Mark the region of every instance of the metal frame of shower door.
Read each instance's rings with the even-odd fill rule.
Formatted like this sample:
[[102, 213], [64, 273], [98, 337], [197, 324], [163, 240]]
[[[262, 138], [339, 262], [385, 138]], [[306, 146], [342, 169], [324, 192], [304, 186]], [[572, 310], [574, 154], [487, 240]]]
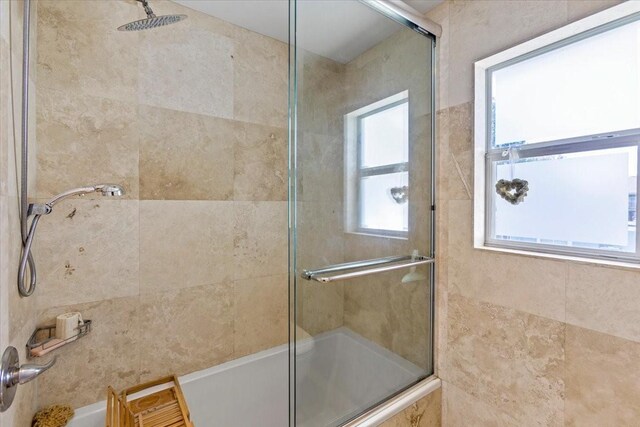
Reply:
[[[434, 261], [430, 266], [430, 290], [429, 337], [431, 344], [431, 350], [428, 355], [428, 362], [432, 369], [432, 374], [415, 382], [397, 393], [391, 395], [384, 401], [368, 410], [351, 420], [341, 425], [341, 427], [374, 427], [397, 414], [410, 405], [441, 387], [441, 381], [437, 376], [435, 370], [435, 306], [436, 296], [435, 291], [436, 265]], [[436, 96], [437, 92], [436, 71], [437, 62], [436, 47], [436, 37], [429, 37], [432, 39], [431, 52], [431, 145], [430, 153], [431, 157], [431, 202], [430, 217], [431, 221], [430, 234], [430, 255], [435, 260], [436, 214], [436, 139], [437, 135], [436, 124]]]
[[288, 39], [289, 43], [288, 56], [288, 146], [288, 260], [288, 304], [289, 310], [288, 334], [289, 340], [288, 345], [289, 349], [288, 360], [288, 427], [295, 427], [296, 417], [296, 335], [297, 313], [296, 302], [297, 276], [295, 272], [297, 251], [292, 249], [297, 245], [296, 235], [297, 213], [296, 206], [297, 178], [297, 89], [298, 85], [297, 70], [297, 0], [289, 0], [288, 9]]
[[[297, 294], [296, 251], [291, 249], [296, 247], [296, 237], [297, 213], [295, 196], [297, 188], [296, 178], [297, 166], [297, 95], [298, 83], [297, 60], [297, 0], [289, 0], [289, 153], [288, 218], [289, 290], [288, 294], [289, 314], [289, 427], [295, 427], [296, 415], [296, 377], [295, 354], [296, 331], [295, 324], [297, 316], [296, 299]], [[436, 41], [443, 31], [440, 25], [418, 15], [402, 2], [397, 0], [358, 0], [388, 17], [414, 30], [431, 39], [431, 162], [430, 257], [435, 258], [436, 184], [436, 73]], [[373, 426], [399, 412], [419, 398], [440, 387], [440, 381], [435, 375], [434, 345], [435, 331], [435, 263], [430, 263], [430, 306], [428, 336], [432, 348], [427, 357], [432, 371], [431, 375], [418, 381], [399, 392], [389, 396], [382, 402], [349, 421], [345, 422], [342, 426]]]

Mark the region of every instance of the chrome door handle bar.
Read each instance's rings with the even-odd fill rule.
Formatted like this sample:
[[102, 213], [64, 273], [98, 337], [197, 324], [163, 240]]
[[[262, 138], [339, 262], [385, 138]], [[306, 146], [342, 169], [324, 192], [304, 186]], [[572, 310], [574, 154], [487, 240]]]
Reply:
[[[368, 260], [339, 264], [313, 270], [304, 270], [301, 277], [307, 280], [313, 280], [318, 282], [325, 283], [369, 275], [421, 265], [434, 263], [435, 259], [423, 256], [409, 256], [402, 256], [390, 257]], [[355, 269], [359, 270], [333, 275], [326, 275], [329, 273], [340, 272]]]

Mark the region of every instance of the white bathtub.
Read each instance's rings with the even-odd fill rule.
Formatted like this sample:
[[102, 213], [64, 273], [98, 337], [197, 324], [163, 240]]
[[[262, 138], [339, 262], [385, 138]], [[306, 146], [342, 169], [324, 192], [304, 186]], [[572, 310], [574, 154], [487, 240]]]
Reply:
[[[417, 379], [423, 372], [415, 365], [346, 328], [340, 328], [317, 336], [299, 347], [297, 369], [297, 425], [303, 427], [315, 427], [335, 425], [350, 418]], [[199, 427], [219, 426], [232, 427], [286, 427], [288, 423], [288, 345], [284, 345], [180, 377], [180, 381], [195, 425]], [[105, 401], [79, 408], [69, 427], [104, 427]]]

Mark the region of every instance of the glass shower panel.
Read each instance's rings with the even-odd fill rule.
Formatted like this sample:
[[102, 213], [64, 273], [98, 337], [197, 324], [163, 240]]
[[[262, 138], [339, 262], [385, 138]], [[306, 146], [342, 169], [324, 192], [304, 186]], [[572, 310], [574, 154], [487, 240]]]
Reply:
[[[291, 396], [295, 426], [338, 426], [432, 374], [432, 270], [428, 260], [411, 268], [405, 265], [432, 255], [432, 59], [434, 40], [399, 23], [358, 1], [306, 1], [293, 2], [292, 39], [292, 102], [291, 167], [292, 269], [292, 315], [296, 324], [291, 331], [293, 343], [292, 366], [294, 390]], [[340, 264], [356, 262], [362, 267], [346, 268]], [[371, 269], [385, 270], [376, 274], [358, 275]]]

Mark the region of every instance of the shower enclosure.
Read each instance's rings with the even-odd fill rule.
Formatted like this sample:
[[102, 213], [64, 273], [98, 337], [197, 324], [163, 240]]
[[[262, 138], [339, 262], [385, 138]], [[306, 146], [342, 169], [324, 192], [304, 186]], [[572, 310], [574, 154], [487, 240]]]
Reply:
[[[60, 314], [77, 313], [91, 321], [91, 331], [41, 357], [20, 352], [21, 362], [50, 367], [31, 384], [20, 385], [13, 407], [34, 408], [66, 403], [77, 409], [71, 427], [103, 427], [107, 385], [119, 390], [174, 373], [179, 376], [195, 425], [324, 427], [355, 424], [383, 402], [392, 402], [423, 387], [433, 374], [434, 228], [434, 51], [438, 28], [402, 2], [378, 0], [252, 0], [24, 1], [31, 56], [26, 58], [24, 126], [26, 153], [21, 163], [19, 142], [15, 140], [9, 164], [23, 164], [25, 182], [13, 190], [32, 206], [38, 230], [20, 264], [19, 227], [14, 232], [15, 247], [9, 245], [22, 286], [35, 281], [28, 254], [37, 262], [38, 286], [18, 290], [14, 277], [8, 290], [10, 346], [21, 350], [36, 327], [53, 325]], [[12, 34], [18, 34], [22, 4], [9, 1]], [[12, 90], [12, 105], [19, 105], [19, 84]], [[13, 63], [11, 81], [21, 81]]]
[[434, 185], [433, 178], [434, 102], [433, 77], [435, 36], [417, 22], [405, 19], [403, 11], [386, 2], [340, 2], [300, 1], [291, 3], [290, 92], [291, 113], [290, 146], [290, 224], [290, 293], [292, 325], [291, 391], [292, 426], [333, 426], [345, 423], [433, 373]]

